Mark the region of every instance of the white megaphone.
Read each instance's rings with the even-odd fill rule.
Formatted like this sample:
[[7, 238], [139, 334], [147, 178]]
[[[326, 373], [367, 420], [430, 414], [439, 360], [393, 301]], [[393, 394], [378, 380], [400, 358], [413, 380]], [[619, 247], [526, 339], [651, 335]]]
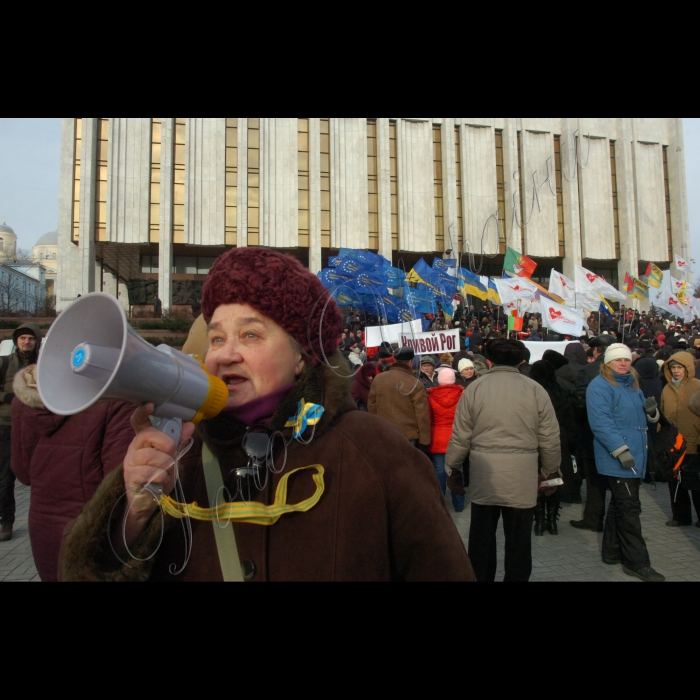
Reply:
[[218, 415], [224, 408], [229, 396], [225, 382], [208, 373], [200, 360], [164, 345], [154, 347], [140, 337], [128, 324], [124, 310], [116, 298], [96, 291], [79, 298], [63, 311], [53, 324], [43, 343], [38, 363], [37, 378], [38, 390], [46, 409], [60, 415], [73, 415], [102, 400], [123, 400], [139, 403], [154, 402], [154, 415], [162, 420], [155, 426], [179, 442], [182, 421], [198, 422]]

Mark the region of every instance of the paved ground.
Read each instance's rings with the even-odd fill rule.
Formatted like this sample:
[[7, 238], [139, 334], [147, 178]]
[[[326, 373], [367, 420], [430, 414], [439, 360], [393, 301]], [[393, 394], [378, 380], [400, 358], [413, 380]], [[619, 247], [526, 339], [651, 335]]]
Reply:
[[[600, 552], [602, 534], [573, 529], [568, 523], [572, 519], [580, 519], [583, 507], [579, 505], [565, 505], [562, 510], [558, 536], [533, 537], [533, 581], [614, 581], [639, 582], [624, 574], [620, 565], [609, 566], [602, 563]], [[670, 581], [700, 581], [700, 528], [694, 526], [681, 528], [669, 528], [664, 525], [671, 516], [668, 492], [665, 484], [660, 484], [656, 493], [644, 484], [641, 490], [643, 531], [650, 553], [652, 565]], [[28, 487], [16, 484], [17, 516], [13, 539], [0, 545], [0, 581], [39, 581], [32, 557], [27, 527], [27, 520], [30, 492]], [[453, 513], [453, 517], [466, 545], [469, 529], [470, 509], [468, 504], [462, 513]], [[497, 580], [503, 580], [503, 535], [499, 527], [498, 537], [498, 563]], [[452, 510], [451, 501], [448, 496], [448, 507]]]
[[[611, 581], [642, 582], [623, 573], [621, 565], [610, 566], [602, 563], [601, 554], [602, 533], [578, 530], [569, 525], [569, 521], [582, 519], [583, 505], [565, 504], [561, 511], [557, 536], [546, 534], [541, 537], [532, 536], [533, 566], [531, 581]], [[650, 485], [642, 484], [640, 495], [642, 506], [642, 529], [650, 554], [652, 566], [666, 577], [667, 581], [700, 581], [700, 528], [694, 526], [678, 528], [667, 528], [664, 523], [672, 518], [667, 484], [657, 484], [657, 491], [652, 491]], [[462, 513], [452, 513], [466, 546], [469, 532], [470, 509], [468, 504]], [[497, 535], [498, 557], [497, 581], [502, 580], [504, 573], [503, 567], [504, 545], [501, 525]], [[451, 500], [448, 496], [448, 506], [452, 512]]]
[[30, 488], [17, 483], [15, 487], [16, 509], [16, 520], [14, 526], [13, 537], [9, 542], [0, 543], [0, 581], [40, 581], [33, 559], [30, 545], [27, 522], [30, 494]]

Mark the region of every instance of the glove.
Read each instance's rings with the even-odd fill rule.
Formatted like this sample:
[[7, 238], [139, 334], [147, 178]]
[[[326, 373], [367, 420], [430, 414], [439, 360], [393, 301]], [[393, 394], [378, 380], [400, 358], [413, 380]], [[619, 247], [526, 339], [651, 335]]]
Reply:
[[417, 449], [418, 449], [422, 452], [427, 455], [429, 455], [429, 445], [426, 445], [419, 442], [417, 442], [416, 445]]
[[618, 460], [620, 463], [622, 468], [627, 469], [633, 469], [636, 463], [630, 452], [628, 450], [618, 455]]
[[4, 403], [11, 404], [12, 400], [14, 399], [15, 395], [13, 392], [6, 392], [5, 394]]
[[644, 410], [648, 416], [653, 417], [656, 415], [657, 405], [656, 401], [654, 397], [650, 397], [646, 399], [643, 405]]
[[447, 479], [447, 485], [451, 493], [456, 495], [463, 496], [466, 494], [463, 484], [463, 472], [457, 469], [453, 469]]

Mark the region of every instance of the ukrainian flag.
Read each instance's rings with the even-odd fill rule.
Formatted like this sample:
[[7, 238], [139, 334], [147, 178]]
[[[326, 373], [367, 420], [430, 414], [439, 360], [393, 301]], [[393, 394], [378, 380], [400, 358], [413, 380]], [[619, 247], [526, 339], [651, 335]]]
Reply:
[[463, 268], [459, 267], [457, 269], [457, 277], [459, 281], [459, 289], [463, 296], [471, 295], [483, 300], [488, 299], [488, 291], [481, 283], [478, 276]]

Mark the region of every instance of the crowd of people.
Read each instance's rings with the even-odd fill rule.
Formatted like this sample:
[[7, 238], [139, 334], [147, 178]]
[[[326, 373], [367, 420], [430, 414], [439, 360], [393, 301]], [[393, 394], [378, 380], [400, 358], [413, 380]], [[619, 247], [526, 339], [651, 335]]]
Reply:
[[[502, 519], [505, 536], [505, 581], [528, 581], [532, 572], [531, 537], [557, 536], [561, 503], [583, 503], [582, 484], [586, 481], [584, 516], [565, 526], [603, 532], [602, 561], [646, 582], [664, 580], [652, 567], [641, 527], [640, 484], [661, 474], [654, 435], [673, 429], [685, 442], [682, 478], [668, 481], [673, 516], [668, 527], [700, 526], [699, 442], [700, 438], [700, 328], [697, 323], [678, 325], [623, 308], [617, 316], [589, 317], [587, 335], [565, 339], [548, 335], [537, 315], [526, 315], [522, 331], [509, 331], [499, 309], [461, 305], [452, 319], [440, 314], [431, 319], [431, 329], [459, 328], [461, 342], [457, 352], [417, 356], [411, 348], [388, 343], [367, 348], [366, 332], [380, 321], [354, 309], [344, 317], [316, 277], [295, 260], [275, 250], [252, 247], [227, 251], [213, 266], [202, 290], [201, 313], [183, 350], [200, 354], [208, 372], [224, 381], [230, 395], [224, 412], [197, 425], [185, 424], [180, 444], [151, 425], [152, 404], [102, 403], [74, 416], [55, 416], [40, 402], [36, 369], [41, 331], [28, 325], [15, 331], [16, 352], [3, 367], [0, 419], [0, 542], [12, 538], [14, 477], [32, 486], [29, 526], [33, 554], [42, 580], [105, 581], [260, 581], [407, 580], [494, 581], [496, 574], [496, 531]], [[549, 349], [533, 363], [522, 339], [568, 341], [562, 353]], [[445, 496], [457, 513], [470, 506], [471, 524], [466, 548], [453, 521]]]

